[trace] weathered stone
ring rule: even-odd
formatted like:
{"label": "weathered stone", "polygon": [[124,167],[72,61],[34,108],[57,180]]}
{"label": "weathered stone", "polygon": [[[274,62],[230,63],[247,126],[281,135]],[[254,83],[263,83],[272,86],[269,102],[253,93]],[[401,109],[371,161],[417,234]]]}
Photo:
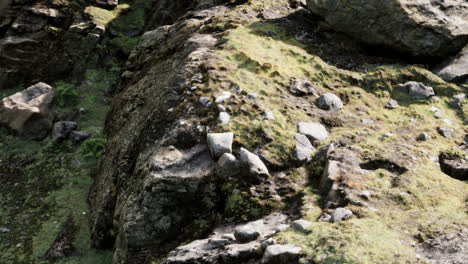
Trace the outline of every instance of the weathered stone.
{"label": "weathered stone", "polygon": [[290,91],[293,95],[298,96],[318,95],[317,94],[317,88],[310,82],[306,80],[300,79],[298,80],[293,80],[290,85]]}
{"label": "weathered stone", "polygon": [[424,133],[419,134],[416,139],[418,141],[426,141],[430,138],[428,133],[422,132]]}
{"label": "weathered stone", "polygon": [[307,3],[310,10],[324,19],[334,29],[345,33],[363,42],[380,47],[388,47],[403,53],[408,53],[420,57],[443,57],[458,51],[466,45],[468,33],[468,23],[466,19],[468,4],[465,0],[441,1],[421,0],[417,1],[407,0],[369,0],[364,3],[359,0],[349,0],[345,1],[335,0],[308,0]]}
{"label": "weathered stone", "polygon": [[55,122],[52,133],[52,137],[53,141],[59,143],[65,140],[67,140],[72,132],[73,131],[77,129],[77,124],[76,122],[66,121]]}
{"label": "weathered stone", "polygon": [[338,110],[342,108],[343,108],[343,104],[340,98],[337,96],[331,93],[326,93],[322,95],[317,99],[317,103],[318,107],[324,110]]}
{"label": "weathered stone", "polygon": [[220,95],[215,97],[215,102],[216,104],[220,104],[224,102],[230,98],[231,98],[232,94],[230,92],[226,91],[225,91]]}
{"label": "weathered stone", "polygon": [[[461,108],[464,100],[466,99],[466,94],[457,94],[459,95],[455,95],[451,98],[450,103],[451,106],[457,108]],[[467,66],[468,68],[468,65]]]}
{"label": "weathered stone", "polygon": [[230,177],[236,175],[240,172],[240,166],[239,162],[234,155],[233,155],[229,153],[225,153],[219,158],[218,163],[218,169],[217,174],[222,178]]}
{"label": "weathered stone", "polygon": [[468,78],[468,44],[459,54],[452,58],[451,58],[438,67],[435,73],[444,80],[448,82],[455,82],[462,81]]}
{"label": "weathered stone", "polygon": [[263,221],[259,220],[261,221],[252,222],[242,226],[237,227],[234,232],[234,235],[237,241],[241,243],[247,243],[257,239],[260,235],[259,230],[261,228],[260,225],[263,225]]}
{"label": "weathered stone", "polygon": [[316,141],[320,141],[325,140],[329,136],[328,132],[324,126],[318,123],[299,122],[298,125],[298,132],[306,136],[311,140]]}
{"label": "weathered stone", "polygon": [[273,120],[275,119],[274,114],[272,111],[268,111],[263,114],[263,119],[266,120]]}
{"label": "weathered stone", "polygon": [[334,222],[334,223],[343,221],[348,219],[353,216],[353,214],[350,210],[343,208],[339,207],[341,208],[336,208],[331,215],[331,221]]}
{"label": "weathered stone", "polygon": [[286,245],[271,245],[267,247],[264,253],[261,263],[264,264],[298,264],[300,256],[301,248],[293,245],[288,244]]}
{"label": "weathered stone", "polygon": [[261,179],[265,178],[269,176],[269,172],[268,169],[260,158],[256,155],[241,147],[240,152],[240,160],[244,163],[247,168],[248,172],[249,175],[252,176],[257,179]]}
{"label": "weathered stone", "polygon": [[296,132],[295,139],[295,150],[294,154],[297,161],[301,162],[306,162],[310,161],[312,157],[312,153],[315,149],[312,145],[308,138],[304,135],[297,133]]}
{"label": "weathered stone", "polygon": [[219,123],[225,125],[223,124],[228,124],[231,120],[231,116],[226,112],[220,112],[218,117],[218,121]]}
{"label": "weathered stone", "polygon": [[74,143],[80,143],[90,138],[92,135],[91,133],[82,131],[72,131],[69,136],[70,140]]}
{"label": "weathered stone", "polygon": [[54,95],[51,87],[44,83],[38,83],[22,91],[5,98],[0,103],[0,124],[6,126],[20,136],[23,137],[36,140],[40,140],[46,137],[49,133],[52,126],[50,108]]}
{"label": "weathered stone", "polygon": [[437,130],[439,134],[446,138],[452,138],[454,136],[455,130],[453,128],[447,127],[438,127]]}
{"label": "weathered stone", "polygon": [[403,92],[415,99],[425,99],[430,98],[430,97],[435,95],[435,93],[432,87],[428,87],[423,84],[419,82],[418,82],[411,81],[404,84],[401,84],[396,88]]}
{"label": "weathered stone", "polygon": [[200,97],[199,101],[202,105],[206,107],[210,107],[212,103],[211,104],[211,100],[207,97]]}
{"label": "weathered stone", "polygon": [[258,94],[256,93],[249,93],[248,95],[248,99],[255,100],[258,98]]}
{"label": "weathered stone", "polygon": [[459,180],[464,181],[468,180],[468,159],[460,156],[455,155],[451,155],[447,153],[441,153],[439,156],[439,161],[441,169],[443,172],[451,177]]}
{"label": "weathered stone", "polygon": [[362,118],[361,121],[362,124],[371,125],[369,124],[374,124],[375,122],[374,120],[367,118]]}
{"label": "weathered stone", "polygon": [[371,196],[371,192],[367,190],[362,191],[359,195],[362,198],[366,200],[370,200]]}
{"label": "weathered stone", "polygon": [[207,141],[211,154],[214,159],[218,159],[220,157],[225,153],[231,153],[232,151],[232,146],[234,135],[231,131],[227,133],[209,133],[207,136]]}
{"label": "weathered stone", "polygon": [[395,109],[399,107],[399,103],[395,100],[394,99],[390,99],[385,106],[385,108],[391,109]]}
{"label": "weathered stone", "polygon": [[292,229],[301,232],[307,232],[309,227],[313,224],[312,223],[308,221],[303,219],[298,219],[300,220],[293,221],[290,226],[291,226]]}

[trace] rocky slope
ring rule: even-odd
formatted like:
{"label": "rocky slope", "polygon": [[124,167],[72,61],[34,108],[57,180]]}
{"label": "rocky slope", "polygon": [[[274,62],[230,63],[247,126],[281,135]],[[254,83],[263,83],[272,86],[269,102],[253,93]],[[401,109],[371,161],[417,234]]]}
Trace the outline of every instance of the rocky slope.
{"label": "rocky slope", "polygon": [[[373,8],[373,0],[362,8],[351,1],[308,1],[309,11],[305,1],[271,0],[231,1],[97,1],[93,4],[64,5],[51,0],[49,8],[81,17],[95,28],[80,33],[87,46],[68,38],[73,23],[59,23],[64,33],[58,40],[44,33],[44,26],[29,33],[18,32],[14,22],[9,23],[1,42],[25,37],[47,46],[58,45],[55,53],[45,52],[24,58],[54,63],[52,57],[68,58],[68,68],[58,67],[64,72],[53,72],[49,66],[2,64],[3,86],[17,78],[28,84],[36,80],[61,81],[65,72],[70,75],[68,81],[81,84],[77,89],[80,95],[64,109],[55,98],[52,136],[37,144],[11,136],[13,124],[3,120],[2,145],[7,151],[2,157],[0,180],[6,182],[1,195],[7,197],[0,224],[1,246],[9,263],[40,263],[41,259],[66,263],[102,263],[106,261],[120,264],[163,263],[462,263],[468,256],[467,244],[468,142],[466,125],[468,110],[463,55],[448,58],[466,46],[466,9],[455,1],[445,4],[455,8],[442,8],[433,2],[388,1],[388,10],[405,19],[386,18],[396,23],[377,21],[368,34],[383,33],[385,42],[367,42],[386,46],[383,52],[375,45],[371,51],[359,41],[371,39],[364,35],[357,36],[339,24]],[[8,186],[30,189],[40,179],[39,175],[57,183],[33,192],[33,197],[64,195],[76,191],[81,215],[61,202],[49,203],[47,198],[40,200],[39,205],[15,204],[24,194],[11,192]],[[93,182],[88,198],[90,210],[88,216],[83,196],[90,184],[66,184],[71,176],[87,181],[88,168],[96,161],[94,152],[80,151],[98,138],[106,138],[106,147],[93,174]],[[16,17],[16,22],[45,3],[27,5],[15,1],[6,18]],[[64,121],[78,122],[79,130],[92,132],[93,136],[77,149],[71,130]],[[12,223],[15,216],[26,219],[45,210],[52,216],[41,217],[27,230]],[[107,106],[91,99],[103,96],[103,89],[114,97],[101,135],[101,126]],[[410,55],[400,55],[417,46],[424,37],[438,40]],[[65,114],[69,108],[85,108],[84,116],[69,121]],[[13,45],[15,52],[2,46],[0,52],[19,61],[22,47]],[[414,65],[410,62],[430,54],[439,58],[430,65]],[[43,246],[36,243],[54,223],[63,223],[61,232],[54,228]],[[406,42],[390,36],[401,27],[407,28]],[[32,15],[33,25],[54,25],[54,19],[41,20]],[[15,248],[18,233],[28,246],[21,251]],[[92,46],[86,38],[99,28],[101,33]],[[73,43],[76,56],[70,55],[64,43]],[[38,145],[30,152],[23,152],[22,144]],[[91,245],[98,250],[112,250],[112,255],[87,248]],[[83,163],[83,153],[94,157]],[[434,26],[436,22],[445,19],[447,24]],[[82,237],[88,235],[92,238],[89,244]],[[332,20],[342,14],[348,19]],[[14,93],[6,90],[5,97]]]}

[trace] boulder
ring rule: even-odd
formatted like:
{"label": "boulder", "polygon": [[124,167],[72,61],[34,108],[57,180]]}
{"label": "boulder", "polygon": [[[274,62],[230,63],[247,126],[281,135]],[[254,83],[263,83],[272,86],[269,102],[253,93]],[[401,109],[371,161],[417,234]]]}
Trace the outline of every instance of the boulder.
{"label": "boulder", "polygon": [[451,177],[459,180],[464,181],[468,180],[468,158],[466,158],[454,155],[451,155],[447,153],[441,153],[439,156],[439,161],[441,169],[443,172]]}
{"label": "boulder", "polygon": [[295,137],[295,150],[294,154],[297,161],[301,162],[307,162],[311,160],[313,151],[315,150],[308,138],[304,135],[297,133]]}
{"label": "boulder", "polygon": [[428,133],[422,132],[424,133],[419,134],[416,139],[418,141],[427,141],[430,137]]}
{"label": "boulder", "polygon": [[46,137],[49,133],[52,126],[52,118],[50,112],[50,108],[54,95],[52,89],[52,87],[44,83],[38,83],[22,91],[5,98],[0,103],[0,124],[10,129],[15,133],[22,137],[36,140],[40,140]]}
{"label": "boulder", "polygon": [[468,78],[468,44],[459,54],[445,62],[436,69],[435,74],[442,78],[444,80],[448,82],[455,82],[462,81]]}
{"label": "boulder", "polygon": [[414,1],[410,0],[367,0],[364,5],[362,0],[307,0],[308,8],[314,13],[324,18],[327,24],[334,29],[347,34],[365,43],[379,47],[386,47],[404,53],[408,53],[417,57],[443,57],[461,50],[468,43],[468,22],[466,18],[468,10],[468,2],[464,0],[441,1],[425,0]]}
{"label": "boulder", "polygon": [[416,99],[426,99],[431,97],[435,95],[435,93],[432,87],[428,87],[423,84],[419,82],[418,82],[411,81],[404,84],[400,84],[397,88],[399,90],[407,94],[413,98]]}
{"label": "boulder", "polygon": [[438,127],[437,130],[440,135],[446,138],[452,138],[454,136],[455,130],[453,128],[447,127]]}
{"label": "boulder", "polygon": [[77,129],[77,124],[76,122],[68,121],[55,122],[52,133],[52,137],[53,141],[59,143],[65,140],[67,140],[72,132],[73,131]]}
{"label": "boulder", "polygon": [[269,176],[269,172],[268,169],[261,159],[256,155],[241,147],[240,152],[240,159],[244,164],[247,170],[247,173],[251,176],[258,180],[265,178]]}
{"label": "boulder", "polygon": [[385,106],[385,108],[390,109],[395,109],[399,107],[399,105],[398,101],[394,100],[395,99],[390,99]]}
{"label": "boulder", "polygon": [[218,121],[219,123],[224,125],[229,123],[231,120],[231,116],[226,112],[220,112],[218,117]]}
{"label": "boulder", "polygon": [[303,219],[298,219],[300,220],[293,221],[290,226],[291,226],[292,229],[301,232],[307,232],[309,227],[313,224],[312,223],[308,221]]}
{"label": "boulder", "polygon": [[452,97],[450,101],[450,105],[453,107],[461,109],[463,104],[463,102],[466,98],[466,94],[457,94]]}
{"label": "boulder", "polygon": [[220,157],[225,153],[231,153],[232,151],[232,146],[234,135],[233,133],[229,132],[227,133],[209,133],[207,136],[207,140],[208,146],[212,156],[214,159],[218,159]]}
{"label": "boulder", "polygon": [[271,245],[267,247],[264,253],[261,263],[264,264],[294,264],[299,263],[300,254],[301,248],[294,245],[286,244],[288,245]]}
{"label": "boulder", "polygon": [[324,110],[338,110],[342,108],[343,108],[343,104],[340,98],[337,96],[331,93],[325,93],[318,98],[317,103],[318,107]]}
{"label": "boulder", "polygon": [[353,214],[350,210],[343,208],[339,207],[341,208],[336,208],[331,215],[331,221],[334,222],[334,223],[343,221],[348,219],[353,216]]}
{"label": "boulder", "polygon": [[234,235],[237,241],[241,243],[247,243],[257,239],[260,235],[260,231],[262,224],[263,226],[263,221],[259,220],[261,221],[258,221],[252,222],[242,226],[237,227],[234,232]]}
{"label": "boulder", "polygon": [[298,126],[298,132],[308,137],[310,140],[315,141],[321,141],[326,139],[329,135],[327,129],[322,125],[318,123],[300,122],[299,122],[297,126]]}
{"label": "boulder", "polygon": [[300,79],[298,80],[293,80],[290,85],[290,91],[293,95],[298,96],[318,95],[317,94],[317,88],[310,82],[306,80]]}
{"label": "boulder", "polygon": [[221,178],[225,178],[233,176],[239,173],[240,171],[239,161],[237,160],[235,156],[229,153],[224,153],[219,159],[217,165],[218,163],[217,175],[221,177]]}

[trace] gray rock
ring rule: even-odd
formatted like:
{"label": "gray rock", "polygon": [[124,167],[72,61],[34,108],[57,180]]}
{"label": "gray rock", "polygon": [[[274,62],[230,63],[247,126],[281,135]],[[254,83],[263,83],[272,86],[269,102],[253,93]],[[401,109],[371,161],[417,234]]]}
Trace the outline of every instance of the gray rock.
{"label": "gray rock", "polygon": [[207,141],[209,149],[213,158],[217,159],[223,155],[225,153],[232,153],[232,146],[234,135],[231,131],[227,133],[208,133],[207,137]]}
{"label": "gray rock", "polygon": [[396,88],[403,92],[408,94],[410,96],[415,99],[426,99],[431,97],[435,95],[435,93],[432,87],[428,87],[423,84],[419,82],[417,82],[411,81],[404,84],[401,84]]}
{"label": "gray rock", "polygon": [[395,100],[394,99],[390,99],[385,106],[385,108],[391,109],[395,109],[399,107],[399,103]]}
{"label": "gray rock", "polygon": [[401,52],[423,57],[443,57],[458,51],[466,45],[466,38],[468,34],[468,22],[466,18],[466,11],[468,7],[466,0],[439,1],[425,0],[412,1],[408,0],[368,0],[364,2],[360,0],[349,0],[345,1],[335,0],[307,0],[308,8],[314,13],[324,18],[331,28],[345,33],[365,43],[379,47],[385,46]]}
{"label": "gray rock", "polygon": [[437,130],[439,134],[446,138],[452,138],[454,136],[455,130],[453,128],[445,127],[438,127]]}
{"label": "gray rock", "polygon": [[293,95],[298,96],[318,95],[317,89],[312,83],[306,80],[293,80],[291,83],[290,87],[290,91]]}
{"label": "gray rock", "polygon": [[215,102],[216,104],[220,104],[229,99],[230,97],[231,99],[232,94],[230,92],[226,91],[223,92],[223,93],[215,98]]}
{"label": "gray rock", "polygon": [[248,93],[248,99],[255,100],[258,98],[258,94],[256,93]]}
{"label": "gray rock", "polygon": [[300,232],[304,232],[308,231],[308,229],[312,224],[312,223],[308,221],[303,219],[298,219],[300,220],[293,221],[290,226],[291,226],[292,229]]}
{"label": "gray rock", "polygon": [[[466,99],[466,94],[457,94],[459,95],[455,95],[451,98],[450,103],[451,106],[457,108],[461,108],[464,100]],[[468,68],[468,65],[467,66]]]}
{"label": "gray rock", "polygon": [[297,126],[298,126],[298,132],[308,137],[310,140],[315,141],[322,141],[326,139],[329,135],[327,129],[322,125],[318,123],[300,122],[299,122]]}
{"label": "gray rock", "polygon": [[430,138],[428,133],[422,132],[424,133],[419,134],[416,139],[418,141],[426,141]]}
{"label": "gray rock", "polygon": [[343,208],[339,207],[341,208],[336,208],[332,214],[331,215],[331,221],[334,222],[334,223],[343,221],[348,219],[353,216],[353,214],[350,210]]}
{"label": "gray rock", "polygon": [[70,140],[74,143],[80,143],[92,137],[92,134],[88,132],[80,131],[72,131],[69,136]]}
{"label": "gray rock", "polygon": [[359,195],[360,197],[366,200],[370,200],[371,196],[371,195],[370,191],[366,190],[362,191]]}
{"label": "gray rock", "polygon": [[364,124],[368,124],[368,125],[376,123],[375,122],[375,121],[371,119],[367,118],[363,118],[362,120],[361,118],[361,123]]}
{"label": "gray rock", "polygon": [[337,96],[331,93],[325,93],[318,98],[317,103],[318,107],[324,110],[338,110],[342,108],[343,108],[343,104],[340,98]]}
{"label": "gray rock", "polygon": [[227,108],[226,110],[226,107],[220,104],[218,104],[217,107],[220,112],[226,112]]}
{"label": "gray rock", "polygon": [[77,128],[77,124],[76,122],[66,121],[55,122],[52,133],[52,137],[53,141],[59,143],[63,141],[68,139],[72,131],[75,131]]}
{"label": "gray rock", "polygon": [[304,135],[297,133],[296,132],[295,139],[295,150],[294,154],[297,161],[301,162],[306,162],[310,161],[312,157],[312,153],[313,153],[315,149],[312,145],[308,138]]}
{"label": "gray rock", "polygon": [[199,101],[202,105],[206,107],[210,107],[212,103],[211,102],[210,98],[206,97],[200,97]]}
{"label": "gray rock", "polygon": [[218,118],[219,123],[224,124],[228,124],[231,120],[231,116],[226,112],[220,112]]}
{"label": "gray rock", "polygon": [[439,161],[441,169],[443,172],[451,177],[459,180],[464,181],[468,180],[468,158],[458,156],[446,153],[441,153],[439,156]]}
{"label": "gray rock", "polygon": [[256,240],[260,235],[260,225],[263,225],[263,221],[258,221],[250,223],[249,223],[245,225],[237,227],[234,232],[234,235],[237,241],[241,243],[247,243]]}
{"label": "gray rock", "polygon": [[275,119],[274,114],[272,111],[268,111],[263,114],[263,119],[266,120],[273,120]]}
{"label": "gray rock", "polygon": [[442,78],[444,80],[448,82],[455,82],[462,81],[468,78],[468,44],[459,54],[443,63],[439,66],[435,72],[435,74]]}
{"label": "gray rock", "polygon": [[222,178],[230,177],[236,175],[240,172],[240,166],[239,162],[234,155],[233,155],[229,153],[225,153],[219,158],[218,163],[218,169],[217,174]]}
{"label": "gray rock", "polygon": [[19,136],[35,140],[41,140],[48,135],[52,127],[52,117],[50,111],[50,107],[54,97],[52,87],[44,83],[38,83],[22,91],[5,98],[0,101],[0,125],[6,126]]}
{"label": "gray rock", "polygon": [[269,172],[268,169],[259,157],[256,155],[241,147],[240,152],[240,159],[246,166],[248,170],[248,174],[257,178],[264,178],[269,176]]}
{"label": "gray rock", "polygon": [[295,264],[299,263],[301,248],[294,245],[286,244],[288,245],[271,245],[267,247],[264,253],[261,263],[264,264]]}

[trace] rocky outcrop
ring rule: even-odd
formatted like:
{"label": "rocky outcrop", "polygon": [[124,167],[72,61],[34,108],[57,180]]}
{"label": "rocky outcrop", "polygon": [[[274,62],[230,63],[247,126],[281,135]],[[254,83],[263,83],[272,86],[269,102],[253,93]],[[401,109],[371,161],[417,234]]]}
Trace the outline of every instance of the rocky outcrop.
{"label": "rocky outcrop", "polygon": [[308,0],[307,3],[310,10],[325,19],[329,26],[338,31],[344,32],[350,36],[368,44],[388,47],[403,53],[409,53],[414,56],[425,57],[444,57],[459,51],[468,41],[468,3],[463,0],[440,1],[422,0],[417,1],[409,0],[392,0],[386,1],[374,0],[366,1],[364,5],[360,0],[343,1],[337,0]]}
{"label": "rocky outcrop", "polygon": [[468,46],[465,47],[459,54],[452,58],[448,60],[436,69],[435,73],[439,76],[446,81],[453,82],[462,82],[468,78]]}
{"label": "rocky outcrop", "polygon": [[52,117],[50,112],[50,108],[54,95],[52,87],[44,83],[38,83],[22,91],[5,98],[0,103],[0,124],[7,127],[20,136],[31,139],[40,140],[46,137],[50,132],[52,125]]}

